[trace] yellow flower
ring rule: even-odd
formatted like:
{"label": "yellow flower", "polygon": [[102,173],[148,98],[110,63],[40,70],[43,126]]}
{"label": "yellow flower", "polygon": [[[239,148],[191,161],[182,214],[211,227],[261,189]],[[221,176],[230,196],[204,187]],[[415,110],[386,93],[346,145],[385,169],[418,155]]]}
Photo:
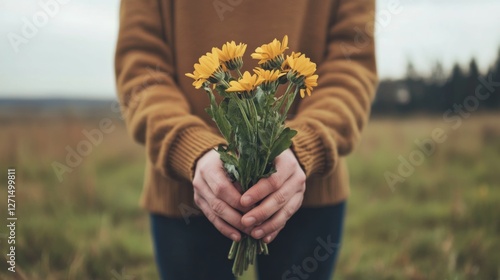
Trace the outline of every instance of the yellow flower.
{"label": "yellow flower", "polygon": [[279,81],[278,81],[280,77],[281,77],[287,74],[286,73],[279,70],[266,70],[258,67],[253,70],[263,81],[262,80],[262,85],[261,87],[263,91],[275,90],[278,85]]}
{"label": "yellow flower", "polygon": [[284,68],[288,68],[290,69],[287,76],[292,83],[297,84],[300,88],[300,94],[303,99],[306,93],[310,96],[313,87],[318,85],[317,84],[318,75],[314,75],[316,68],[316,64],[312,62],[305,55],[298,53],[300,54],[293,54],[287,57],[286,61],[283,64]]}
{"label": "yellow flower", "polygon": [[251,93],[255,88],[261,84],[262,84],[263,80],[262,78],[255,74],[251,74],[247,71],[245,71],[242,77],[237,81],[231,81],[230,83],[230,87],[225,91],[228,92],[242,92]]}
{"label": "yellow flower", "polygon": [[261,47],[256,48],[255,52],[251,54],[251,58],[259,60],[258,64],[263,66],[261,67],[268,70],[279,68],[283,62],[284,58],[283,59],[283,54],[286,49],[288,49],[288,38],[286,34],[281,42],[276,39],[274,39],[271,43],[262,45]]}
{"label": "yellow flower", "polygon": [[302,54],[298,56],[288,56],[286,60],[286,64],[288,64],[291,70],[291,71],[296,73],[300,76],[304,76],[307,77],[313,74],[316,70],[316,64],[310,61],[311,60],[304,55]]}
{"label": "yellow flower", "polygon": [[287,60],[286,58],[281,66],[281,69],[284,71],[288,71],[290,70],[290,66],[288,62],[289,57],[291,57],[291,59],[295,59],[302,55],[302,53],[300,52],[292,52],[288,57],[287,55]]}
{"label": "yellow flower", "polygon": [[314,87],[318,85],[317,83],[318,75],[313,75],[305,78],[303,87],[306,87],[300,89],[300,94],[302,98],[304,98],[306,93],[307,93],[308,96],[310,96],[313,88]]}
{"label": "yellow flower", "polygon": [[287,73],[282,73],[281,71],[277,70],[266,70],[258,67],[253,70],[258,76],[262,78],[264,82],[273,82],[275,81],[282,76],[286,74]]}
{"label": "yellow flower", "polygon": [[237,44],[233,41],[228,42],[222,46],[222,49],[214,48],[213,51],[217,52],[220,61],[225,64],[225,65],[229,70],[233,70],[240,69],[243,65],[243,60],[242,58],[246,50],[247,45],[242,43]]}
{"label": "yellow flower", "polygon": [[199,62],[194,65],[194,69],[195,69],[193,73],[186,73],[185,75],[189,77],[194,79],[193,85],[198,89],[206,82],[217,83],[223,78],[224,74],[221,67],[218,56],[216,52],[212,52],[200,57]]}
{"label": "yellow flower", "polygon": [[201,87],[206,81],[206,79],[203,79],[201,78],[199,73],[195,70],[193,73],[187,73],[185,74],[186,76],[191,78],[195,80],[192,84],[196,89],[202,88]]}

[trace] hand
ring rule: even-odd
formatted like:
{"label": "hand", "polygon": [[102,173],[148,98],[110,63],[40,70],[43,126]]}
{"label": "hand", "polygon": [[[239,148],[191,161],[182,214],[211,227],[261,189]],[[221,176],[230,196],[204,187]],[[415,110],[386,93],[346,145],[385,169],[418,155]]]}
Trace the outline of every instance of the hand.
{"label": "hand", "polygon": [[248,212],[243,216],[241,221],[244,226],[249,227],[254,227],[251,232],[252,237],[256,239],[264,238],[264,242],[269,243],[273,240],[285,225],[287,221],[300,207],[302,203],[305,190],[305,186],[306,176],[292,151],[287,149],[275,159],[275,164],[277,171],[269,177],[260,180],[246,192],[241,196],[241,205],[247,207],[254,205],[259,201],[263,200],[260,204]]}
{"label": "hand", "polygon": [[241,194],[231,182],[225,172],[219,155],[214,149],[205,154],[197,161],[193,180],[194,192],[194,201],[211,223],[224,235],[234,241],[241,240],[241,235],[238,230],[248,233],[250,232],[242,225],[241,220],[242,216],[237,210],[244,212],[248,211],[249,207],[244,207],[240,204]]}

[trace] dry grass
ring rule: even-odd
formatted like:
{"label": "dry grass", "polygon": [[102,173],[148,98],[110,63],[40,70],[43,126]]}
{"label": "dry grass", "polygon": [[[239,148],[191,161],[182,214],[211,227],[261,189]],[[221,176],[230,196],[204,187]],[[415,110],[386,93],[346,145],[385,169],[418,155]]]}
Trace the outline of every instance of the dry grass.
{"label": "dry grass", "polygon": [[[498,122],[500,114],[475,114],[454,131],[439,117],[415,117],[399,119],[381,118],[373,120],[365,131],[363,140],[349,160],[351,170],[352,188],[343,248],[338,265],[337,279],[457,279],[500,280],[500,193],[498,163],[500,156],[500,129]],[[131,142],[120,119],[112,119],[116,130],[105,135],[101,144],[95,147],[72,172],[63,175],[63,181],[59,182],[51,166],[55,160],[64,164],[68,146],[74,148],[85,138],[81,130],[97,128],[100,118],[88,119],[63,116],[55,118],[26,118],[22,121],[0,118],[1,137],[0,142],[1,171],[10,166],[17,168],[17,266],[30,279],[120,279],[118,275],[131,275],[130,279],[156,279],[147,215],[139,209],[137,203],[141,188],[144,163],[143,148]],[[416,167],[414,173],[392,191],[383,176],[386,171],[397,172],[399,154],[406,158],[416,147],[413,140],[427,138],[436,126],[446,130],[449,139],[437,146],[435,154],[426,158],[423,164]],[[0,279],[16,279],[6,269],[6,263],[2,260],[0,267]],[[5,240],[0,240],[2,255],[6,251]],[[0,208],[6,210],[6,201],[1,199]],[[5,211],[1,210],[0,218],[5,221]]]}

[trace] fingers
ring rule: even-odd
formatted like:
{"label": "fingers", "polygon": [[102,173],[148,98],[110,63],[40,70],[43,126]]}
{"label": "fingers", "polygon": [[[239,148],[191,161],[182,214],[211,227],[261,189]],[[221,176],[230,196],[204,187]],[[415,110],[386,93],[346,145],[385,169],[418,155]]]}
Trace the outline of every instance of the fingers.
{"label": "fingers", "polygon": [[261,224],[274,214],[285,206],[291,198],[293,196],[297,193],[303,193],[305,190],[305,176],[303,176],[299,173],[297,173],[291,177],[277,190],[264,199],[260,204],[245,214],[242,219],[243,226],[249,227],[257,224]]}
{"label": "fingers", "polygon": [[242,215],[224,201],[222,199],[218,199],[211,191],[207,184],[197,184],[194,197],[196,205],[202,206],[198,204],[206,204],[206,207],[210,209],[208,210],[234,227],[242,231],[246,230],[244,226],[242,225],[241,220]]}
{"label": "fingers", "polygon": [[227,177],[223,170],[218,168],[213,170],[208,170],[208,172],[202,172],[202,176],[214,195],[216,197],[222,200],[228,204],[232,207],[241,211],[241,212],[245,212],[249,210],[249,207],[244,207],[240,204],[241,194],[233,184]]}
{"label": "fingers", "polygon": [[249,234],[250,229],[246,229],[241,222],[241,213],[236,210],[245,211],[249,210],[239,204],[241,196],[227,177],[223,170],[219,155],[214,151],[209,151],[199,159],[196,166],[195,175],[193,179],[194,195],[195,202],[212,224],[225,236],[233,240],[239,240],[241,237],[239,230]]}
{"label": "fingers", "polygon": [[288,220],[300,207],[302,203],[303,197],[302,193],[295,193],[292,197],[288,203],[272,217],[268,220],[262,224],[256,227],[252,230],[251,234],[253,238],[258,239],[271,235],[270,242],[278,234],[272,236],[275,232],[279,232],[285,225]]}
{"label": "fingers", "polygon": [[251,206],[277,190],[293,175],[298,172],[303,173],[302,169],[301,169],[295,156],[291,150],[287,149],[278,156],[275,160],[275,164],[277,172],[273,174],[268,178],[262,179],[253,186],[246,192],[245,192],[241,198],[241,204],[245,207]]}
{"label": "fingers", "polygon": [[257,206],[245,214],[242,219],[242,223],[246,226],[249,227],[254,225],[263,223],[266,220],[273,215],[285,205],[295,193],[297,193],[299,189],[293,186],[295,180],[289,180],[284,183],[282,187],[271,194],[266,198]]}
{"label": "fingers", "polygon": [[[195,194],[194,198],[196,203],[207,217],[222,234],[231,239],[236,241],[241,239],[240,231],[250,234],[257,239],[264,238],[264,242],[270,243],[285,225],[287,221],[300,207],[305,189],[305,175],[291,150],[287,150],[275,159],[277,171],[268,178],[262,179],[253,186],[242,196],[225,174],[219,156],[216,152],[209,152],[198,160],[193,183]],[[243,218],[237,210],[244,212],[248,212]],[[251,209],[256,203],[262,201],[257,207]]]}
{"label": "fingers", "polygon": [[278,172],[272,174],[269,178],[265,178],[258,181],[258,182],[242,195],[241,199],[241,203],[244,207],[248,207],[263,199],[280,188],[285,181],[294,174],[288,170],[277,167]]}
{"label": "fingers", "polygon": [[[212,193],[218,198],[224,201],[234,208],[244,212],[248,210],[247,208],[241,206],[240,201],[241,195],[228,178],[223,168],[220,156],[215,150],[210,150],[197,161],[195,171],[195,175],[193,179],[193,184],[195,188],[206,185],[210,188]],[[202,196],[206,199],[208,197]]]}
{"label": "fingers", "polygon": [[263,241],[268,244],[272,242],[277,236],[278,234],[282,229],[282,228],[270,234],[263,238]]}
{"label": "fingers", "polygon": [[241,235],[238,230],[237,230],[225,222],[222,218],[215,214],[211,207],[206,200],[199,196],[195,195],[195,201],[209,221],[216,227],[218,231],[228,238],[234,241],[238,241],[241,239]]}

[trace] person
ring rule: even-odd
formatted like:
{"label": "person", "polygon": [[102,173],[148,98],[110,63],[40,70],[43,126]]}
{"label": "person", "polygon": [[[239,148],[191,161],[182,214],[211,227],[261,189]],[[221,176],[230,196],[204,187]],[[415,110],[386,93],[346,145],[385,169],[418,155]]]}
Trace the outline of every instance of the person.
{"label": "person", "polygon": [[[147,159],[141,205],[151,213],[151,227],[157,265],[162,279],[235,279],[231,272],[232,261],[226,258],[232,240],[240,240],[244,232],[269,244],[270,255],[259,255],[256,263],[259,279],[331,279],[340,243],[346,204],[349,193],[349,179],[345,158],[359,141],[362,128],[366,125],[377,82],[374,48],[374,0],[263,1],[219,0],[213,1],[121,0],[120,25],[115,58],[117,91],[126,124],[134,140],[144,145]],[[288,34],[290,50],[304,53],[317,63],[318,85],[310,96],[296,100],[286,125],[298,131],[290,148],[277,157],[275,163],[277,172],[268,178],[262,179],[246,193],[241,195],[225,174],[215,147],[225,142],[204,109],[209,103],[207,95],[191,86],[192,80],[183,74],[190,72],[200,56],[228,41],[243,42],[251,50]],[[247,51],[244,62],[247,68],[255,65]]]}

